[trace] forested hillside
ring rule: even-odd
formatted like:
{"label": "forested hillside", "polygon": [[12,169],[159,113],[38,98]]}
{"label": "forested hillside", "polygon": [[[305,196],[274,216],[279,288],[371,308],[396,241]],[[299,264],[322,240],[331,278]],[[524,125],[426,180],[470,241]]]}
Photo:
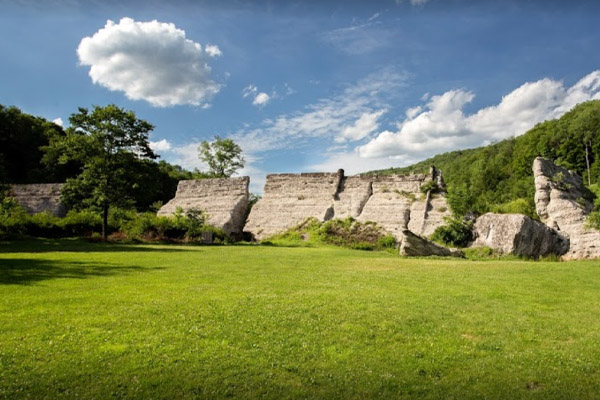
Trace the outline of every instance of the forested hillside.
{"label": "forested hillside", "polygon": [[535,157],[540,156],[547,158],[562,166],[575,171],[581,175],[593,191],[597,189],[600,178],[600,99],[579,104],[559,119],[540,123],[522,136],[505,140],[485,147],[444,153],[410,166],[369,172],[369,174],[393,174],[426,173],[432,164],[442,170],[448,188],[450,205],[457,215],[463,215],[470,211],[481,213],[490,211],[505,212],[519,212],[535,217],[534,196],[535,190],[532,171],[532,164]]}

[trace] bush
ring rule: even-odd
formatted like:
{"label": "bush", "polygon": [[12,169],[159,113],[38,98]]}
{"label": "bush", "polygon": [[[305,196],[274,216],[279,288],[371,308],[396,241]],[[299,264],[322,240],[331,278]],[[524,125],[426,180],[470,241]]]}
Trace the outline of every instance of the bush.
{"label": "bush", "polygon": [[432,240],[452,247],[465,247],[473,240],[472,223],[456,219],[447,219],[447,224],[444,226],[438,227],[434,232],[431,237]]}
{"label": "bush", "polygon": [[[318,243],[323,243],[360,250],[376,250],[393,249],[396,244],[395,238],[391,235],[385,233],[382,228],[372,222],[361,223],[350,217],[345,219],[335,219],[322,223],[314,218],[309,218],[302,223],[281,234],[269,238],[268,243],[289,246],[309,246]],[[263,240],[263,244],[267,242]]]}
{"label": "bush", "polygon": [[88,209],[78,211],[72,210],[67,213],[67,215],[59,222],[62,226],[64,234],[67,236],[81,236],[90,237],[95,232],[100,232],[102,227],[102,222],[99,214]]}
{"label": "bush", "polygon": [[518,198],[509,202],[501,204],[493,205],[491,209],[492,212],[503,214],[523,214],[528,216],[534,219],[539,220],[539,218],[536,212],[535,205],[533,199]]}

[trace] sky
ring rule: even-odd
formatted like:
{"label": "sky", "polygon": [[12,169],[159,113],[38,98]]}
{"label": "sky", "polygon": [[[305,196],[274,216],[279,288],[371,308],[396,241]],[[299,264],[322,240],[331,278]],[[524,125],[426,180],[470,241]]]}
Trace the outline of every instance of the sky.
{"label": "sky", "polygon": [[216,136],[231,138],[242,147],[247,166],[237,174],[251,176],[251,192],[261,193],[266,173],[333,171],[342,168],[349,174],[390,167],[405,166],[440,153],[483,145],[522,134],[541,121],[559,117],[579,102],[600,98],[600,32],[598,25],[600,2],[580,0],[489,1],[485,0],[263,1],[226,1],[0,0],[0,102],[69,127],[69,116],[79,108],[117,104],[156,126],[150,137],[152,148],[166,161],[191,169],[207,169],[198,157],[197,145]]}

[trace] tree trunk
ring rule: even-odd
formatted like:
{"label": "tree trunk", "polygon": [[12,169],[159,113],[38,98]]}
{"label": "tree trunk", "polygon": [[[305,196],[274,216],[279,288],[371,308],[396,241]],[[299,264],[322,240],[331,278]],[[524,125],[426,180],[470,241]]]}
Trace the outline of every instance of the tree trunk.
{"label": "tree trunk", "polygon": [[107,240],[108,232],[107,233],[108,219],[108,214],[109,208],[106,204],[104,207],[103,205],[103,211],[102,230],[102,234],[103,240]]}
{"label": "tree trunk", "polygon": [[[591,184],[590,164],[589,157],[589,148],[588,143],[585,143],[586,160],[587,168],[588,182],[588,186],[592,185]],[[590,145],[592,144],[590,143],[589,143]]]}

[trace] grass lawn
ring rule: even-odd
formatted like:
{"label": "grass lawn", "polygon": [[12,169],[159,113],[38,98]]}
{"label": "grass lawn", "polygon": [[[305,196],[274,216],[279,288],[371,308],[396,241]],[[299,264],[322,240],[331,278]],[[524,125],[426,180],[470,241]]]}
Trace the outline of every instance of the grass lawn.
{"label": "grass lawn", "polygon": [[94,244],[71,240],[39,241],[0,243],[0,398],[12,399],[27,398],[268,398],[508,398],[571,399],[600,398],[600,262],[575,262],[481,261],[425,259],[404,259],[393,255],[323,247],[301,248],[254,246],[183,246]]}

